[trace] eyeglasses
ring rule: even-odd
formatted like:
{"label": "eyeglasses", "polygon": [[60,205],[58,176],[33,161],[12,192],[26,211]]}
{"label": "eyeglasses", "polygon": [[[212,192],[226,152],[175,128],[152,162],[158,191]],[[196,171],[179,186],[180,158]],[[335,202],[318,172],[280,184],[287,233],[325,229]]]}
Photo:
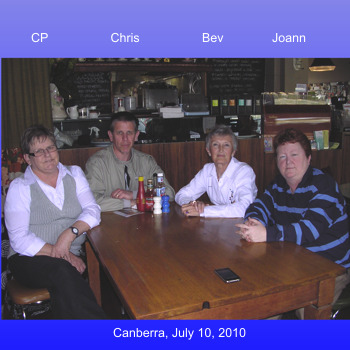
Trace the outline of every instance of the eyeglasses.
{"label": "eyeglasses", "polygon": [[51,145],[45,149],[40,149],[31,153],[27,153],[31,156],[36,157],[40,157],[46,154],[47,152],[50,153],[57,151],[57,147],[55,145]]}

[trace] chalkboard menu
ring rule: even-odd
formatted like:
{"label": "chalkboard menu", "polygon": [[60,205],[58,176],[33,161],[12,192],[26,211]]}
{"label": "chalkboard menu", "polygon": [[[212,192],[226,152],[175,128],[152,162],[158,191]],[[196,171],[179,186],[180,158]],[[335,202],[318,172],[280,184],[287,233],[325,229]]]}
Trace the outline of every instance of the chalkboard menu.
{"label": "chalkboard menu", "polygon": [[265,63],[265,59],[261,59],[257,58],[253,59],[247,58],[248,59],[236,58],[215,58],[209,60],[213,68],[212,72],[208,74],[208,96],[217,95],[223,96],[227,95],[248,93],[249,94],[259,94],[264,91]]}
{"label": "chalkboard menu", "polygon": [[74,83],[77,89],[77,95],[75,103],[79,105],[79,108],[84,107],[97,106],[97,109],[102,113],[109,113],[112,111],[111,104],[111,93],[110,72],[76,72],[74,76]]}

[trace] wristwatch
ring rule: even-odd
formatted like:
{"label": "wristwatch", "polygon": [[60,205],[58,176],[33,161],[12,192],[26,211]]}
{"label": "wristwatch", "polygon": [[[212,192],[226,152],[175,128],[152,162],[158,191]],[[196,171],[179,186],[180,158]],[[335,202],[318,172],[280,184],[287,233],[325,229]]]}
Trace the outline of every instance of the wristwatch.
{"label": "wristwatch", "polygon": [[71,227],[69,228],[73,231],[71,232],[76,235],[77,237],[79,233],[79,230],[75,227]]}

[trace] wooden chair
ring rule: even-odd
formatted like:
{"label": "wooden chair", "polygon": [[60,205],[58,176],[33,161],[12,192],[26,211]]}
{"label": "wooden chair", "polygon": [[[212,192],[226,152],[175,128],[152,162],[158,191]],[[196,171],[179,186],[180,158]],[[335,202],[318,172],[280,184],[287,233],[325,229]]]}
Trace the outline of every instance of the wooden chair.
{"label": "wooden chair", "polygon": [[50,310],[50,295],[49,291],[45,288],[39,289],[29,288],[24,286],[14,279],[12,279],[7,282],[6,289],[6,303],[10,311],[12,318],[19,319],[27,319],[28,316],[37,316],[46,312]]}
{"label": "wooden chair", "polygon": [[[37,289],[27,288],[14,279],[11,279],[11,275],[8,269],[7,262],[7,258],[10,244],[6,227],[4,221],[3,212],[2,210],[1,225],[1,260],[2,298],[1,302],[5,304],[5,308],[12,313],[10,317],[18,319],[22,318],[25,319],[29,316],[35,316],[44,313],[50,309],[50,295],[47,289]],[[26,167],[26,163],[22,160],[23,156],[20,148],[4,148],[2,152],[1,164],[2,168],[2,179],[1,183],[2,209],[10,183],[15,178],[23,173]]]}

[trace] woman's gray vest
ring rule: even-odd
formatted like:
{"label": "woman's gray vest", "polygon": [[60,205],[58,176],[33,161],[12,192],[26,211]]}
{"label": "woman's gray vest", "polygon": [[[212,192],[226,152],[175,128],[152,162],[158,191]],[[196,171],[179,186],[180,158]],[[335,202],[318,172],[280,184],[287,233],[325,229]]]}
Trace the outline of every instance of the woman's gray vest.
{"label": "woman's gray vest", "polygon": [[[55,244],[58,238],[62,232],[76,222],[78,217],[82,213],[82,208],[78,200],[76,193],[76,184],[74,179],[71,175],[67,174],[63,177],[64,193],[64,202],[62,210],[56,207],[46,196],[36,181],[30,187],[31,198],[30,211],[30,217],[29,230],[49,244]],[[79,256],[81,247],[85,240],[85,236],[83,233],[73,241],[70,251],[74,254]],[[14,251],[11,246],[8,257],[16,253]]]}

